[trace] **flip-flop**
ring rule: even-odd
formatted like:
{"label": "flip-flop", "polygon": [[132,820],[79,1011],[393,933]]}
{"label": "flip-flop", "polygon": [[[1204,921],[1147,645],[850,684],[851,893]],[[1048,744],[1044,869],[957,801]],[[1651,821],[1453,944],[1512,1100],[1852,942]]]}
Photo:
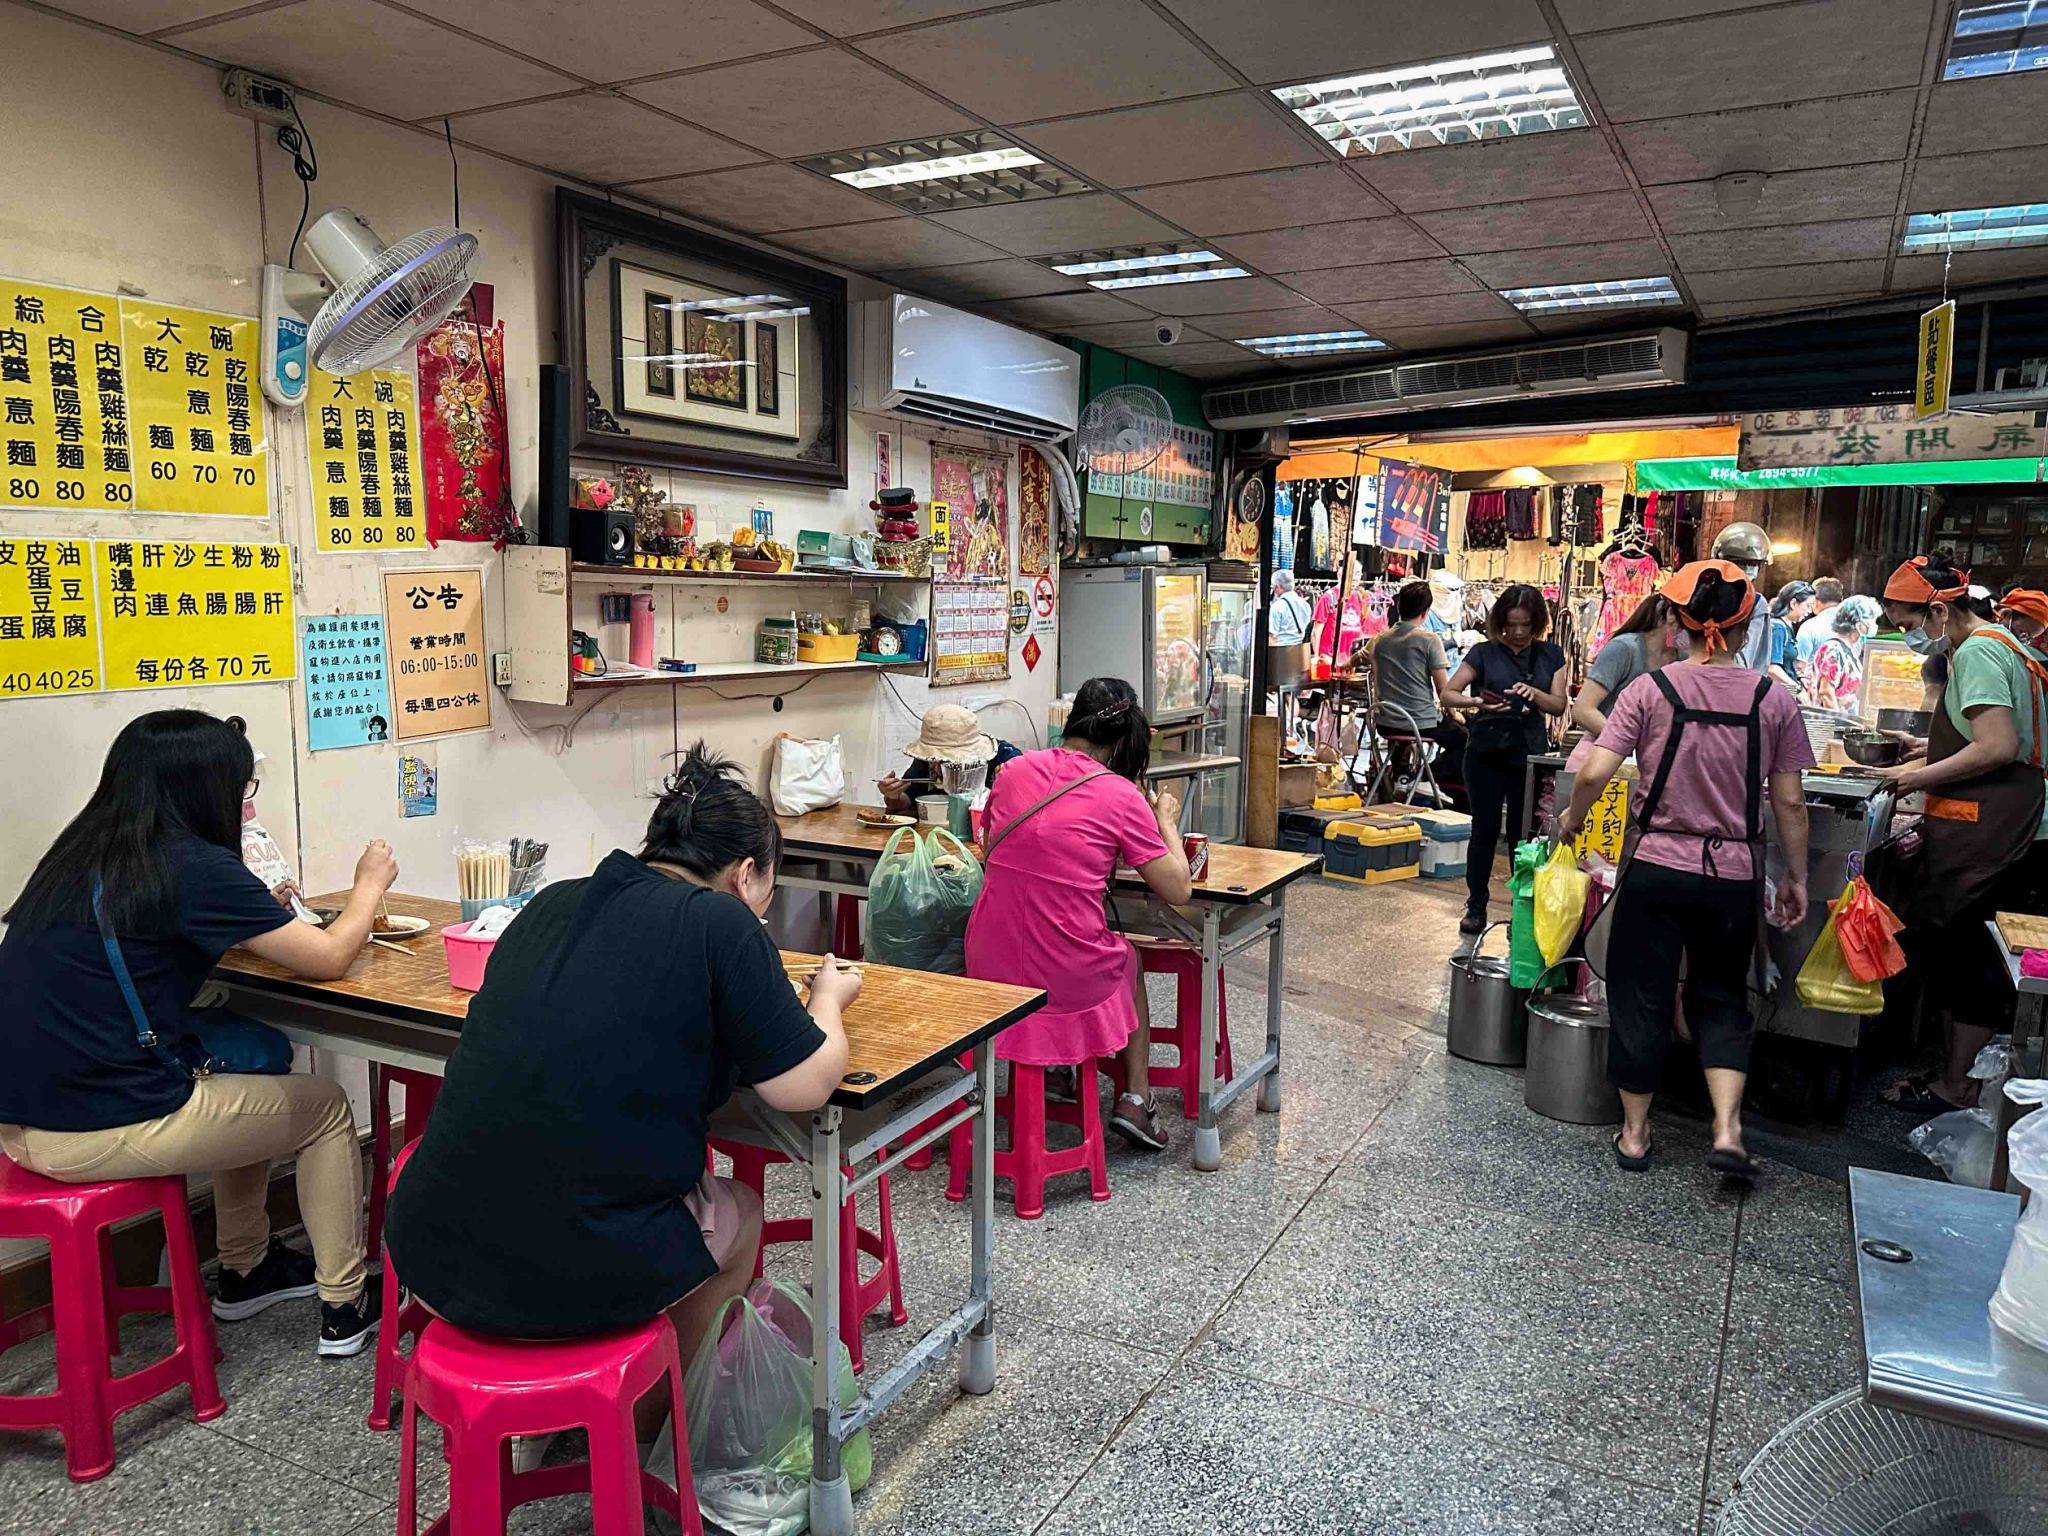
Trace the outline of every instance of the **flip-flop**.
{"label": "flip-flop", "polygon": [[1744,1180],[1753,1180],[1760,1171],[1760,1166],[1752,1156],[1745,1151],[1716,1148],[1709,1152],[1706,1159],[1708,1168],[1729,1177]]}
{"label": "flip-flop", "polygon": [[1642,1173],[1649,1170],[1654,1152],[1654,1142],[1647,1143],[1645,1152],[1639,1156],[1633,1156],[1624,1152],[1621,1147],[1621,1133],[1617,1132],[1611,1139],[1617,1164],[1622,1170],[1634,1173]]}

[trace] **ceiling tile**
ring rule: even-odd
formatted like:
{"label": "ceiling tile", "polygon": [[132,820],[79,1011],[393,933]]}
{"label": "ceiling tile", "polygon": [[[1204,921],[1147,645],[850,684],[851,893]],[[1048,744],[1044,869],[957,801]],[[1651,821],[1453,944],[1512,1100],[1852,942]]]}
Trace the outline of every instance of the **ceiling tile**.
{"label": "ceiling tile", "polygon": [[1633,192],[1622,191],[1553,198],[1420,214],[1415,221],[1454,254],[1535,248],[1586,243],[1589,236],[1607,240],[1647,238],[1654,234]]}
{"label": "ceiling tile", "polygon": [[933,215],[933,221],[1020,255],[1062,254],[1113,246],[1166,241],[1178,238],[1175,229],[1105,193],[1035,199],[1005,207],[989,207]]}
{"label": "ceiling tile", "polygon": [[[1068,325],[1061,334],[1110,348],[1124,350],[1156,344],[1156,319]],[[1214,337],[1205,330],[1189,325],[1183,328],[1181,345],[1215,341]]]}
{"label": "ceiling tile", "polygon": [[1999,148],[2048,143],[2048,72],[2031,72],[1936,84],[1930,92],[1919,153],[1936,156]]}
{"label": "ceiling tile", "polygon": [[66,13],[100,22],[127,32],[142,35],[247,7],[248,0],[58,0],[54,8]]}
{"label": "ceiling tile", "polygon": [[1779,228],[1675,235],[1668,240],[1674,255],[1687,274],[1742,267],[1784,265],[1883,257],[1889,250],[1892,224],[1888,217],[1787,226]]}
{"label": "ceiling tile", "polygon": [[1329,157],[1318,141],[1296,130],[1255,97],[1239,93],[1021,126],[1017,138],[1101,186],[1123,188],[1171,181],[1324,162]]}
{"label": "ceiling tile", "polygon": [[2033,203],[2048,200],[2048,145],[1970,154],[1919,158],[1915,167],[1907,205],[1907,212],[1932,212]]}
{"label": "ceiling tile", "polygon": [[1754,7],[1758,0],[1556,0],[1559,15],[1568,33],[1583,33],[1614,28],[1643,25]]}
{"label": "ceiling tile", "polygon": [[1775,105],[1620,125],[1615,132],[1638,179],[1647,184],[1705,179],[1738,169],[1777,172],[1903,159],[1910,137],[1916,91],[1898,90],[1824,101]]}
{"label": "ceiling tile", "polygon": [[954,132],[977,125],[956,109],[838,49],[828,48],[755,60],[631,86],[629,94],[777,156],[796,157]]}
{"label": "ceiling tile", "polygon": [[1405,298],[1482,291],[1481,284],[1452,260],[1442,258],[1278,275],[1288,287],[1311,299],[1330,305],[1387,298]]}
{"label": "ceiling tile", "polygon": [[690,0],[686,24],[681,26],[673,0],[403,0],[408,8],[596,81],[609,82],[667,70],[717,63],[814,43],[815,35],[748,0]]}
{"label": "ceiling tile", "polygon": [[178,48],[282,77],[306,89],[391,117],[415,119],[565,91],[577,85],[575,80],[449,31],[423,19],[364,0],[307,0],[284,8],[246,14],[177,33]]}
{"label": "ceiling tile", "polygon": [[979,302],[1086,290],[1087,285],[1080,280],[1063,276],[1040,264],[1017,258],[950,265],[940,269],[896,272],[884,269],[873,274],[884,281],[900,281],[909,287],[932,290],[938,297],[950,297]]}
{"label": "ceiling tile", "polygon": [[893,219],[783,232],[774,236],[774,242],[850,268],[865,271],[884,269],[895,271],[987,260],[991,253],[986,246],[916,217]]}
{"label": "ceiling tile", "polygon": [[1275,335],[1291,335],[1349,328],[1353,324],[1336,311],[1312,305],[1205,316],[1200,321],[1201,328],[1220,338],[1229,339]]}
{"label": "ceiling tile", "polygon": [[696,218],[753,233],[898,217],[896,210],[878,200],[820,176],[785,165],[763,165],[640,184],[629,188],[630,194]]}
{"label": "ceiling tile", "polygon": [[1703,320],[1724,320],[1793,313],[1825,308],[1844,303],[1852,303],[1882,296],[1874,291],[1789,298],[1740,300],[1699,304],[1698,311]]}
{"label": "ceiling tile", "polygon": [[1215,50],[1254,81],[1269,83],[1358,73],[1390,65],[1483,52],[1501,46],[1546,40],[1549,31],[1534,0],[1437,0],[1430,5],[1401,7],[1395,15],[1375,6],[1316,0],[1166,0],[1166,5]]}
{"label": "ceiling tile", "polygon": [[1378,336],[1393,330],[1439,325],[1513,322],[1519,324],[1519,315],[1506,301],[1491,293],[1474,293],[1401,300],[1388,300],[1340,307],[1340,311]]}
{"label": "ceiling tile", "polygon": [[[2048,275],[2048,245],[2000,250],[1956,253],[1948,274],[1949,287]],[[1943,287],[1942,256],[1932,255],[1898,259],[1894,264],[1890,291],[1895,293],[1936,292]]]}
{"label": "ceiling tile", "polygon": [[1757,191],[1755,203],[1740,207],[1739,193],[1718,191],[1712,180],[1657,185],[1646,189],[1661,228],[1668,234],[1771,226],[1870,217],[1889,217],[1896,210],[1902,172],[1899,162],[1771,174]]}
{"label": "ceiling tile", "polygon": [[1382,218],[1322,224],[1229,236],[1212,242],[1222,251],[1263,271],[1307,271],[1440,255],[1438,244],[1400,219]]}
{"label": "ceiling tile", "polygon": [[778,0],[782,8],[800,16],[821,29],[842,37],[951,17],[990,7],[992,0]]}
{"label": "ceiling tile", "polygon": [[1599,134],[1591,130],[1569,130],[1516,138],[1400,152],[1354,160],[1354,167],[1397,207],[1410,212],[1480,206],[1524,198],[1534,188],[1556,196],[1624,188],[1627,181],[1612,151]]}
{"label": "ceiling tile", "polygon": [[1341,166],[1327,164],[1144,188],[1130,194],[1134,200],[1178,224],[1206,237],[1236,232],[1288,229],[1325,220],[1338,221],[1388,213],[1392,210]]}
{"label": "ceiling tile", "polygon": [[1522,343],[1533,339],[1532,328],[1517,318],[1506,322],[1394,328],[1385,333],[1382,338],[1405,353],[1414,354],[1455,351],[1504,343]]}
{"label": "ceiling tile", "polygon": [[1184,339],[1181,343],[1166,346],[1150,345],[1125,348],[1126,354],[1140,361],[1173,371],[1182,371],[1193,366],[1222,364],[1235,366],[1248,362],[1262,364],[1266,361],[1245,349],[1226,342],[1189,342]]}
{"label": "ceiling tile", "polygon": [[610,183],[678,175],[753,161],[758,155],[635,103],[605,94],[585,94],[495,109],[455,119],[454,130],[461,141],[595,182]]}
{"label": "ceiling tile", "polygon": [[1136,291],[1143,294],[1140,303],[1163,315],[1200,316],[1286,307],[1295,296],[1282,286],[1265,278],[1250,278],[1161,286]]}
{"label": "ceiling tile", "polygon": [[1688,286],[1701,304],[1756,299],[1796,298],[1880,289],[1884,280],[1885,261],[1876,259],[1818,264],[1738,268],[1688,275]]}
{"label": "ceiling tile", "polygon": [[1621,122],[1915,85],[1920,77],[1929,24],[1929,0],[1810,0],[1580,38],[1576,46],[1590,86],[1607,120]]}
{"label": "ceiling tile", "polygon": [[1076,325],[1142,321],[1149,318],[1145,308],[1112,294],[1090,290],[1086,292],[1007,300],[984,305],[985,309],[1013,322],[1047,330]]}
{"label": "ceiling tile", "polygon": [[875,39],[860,45],[872,56],[947,97],[967,103],[995,122],[1013,123],[1226,90],[1236,83],[1173,27],[1137,0],[1055,0],[1049,4],[954,21]]}
{"label": "ceiling tile", "polygon": [[1655,241],[1638,240],[1469,256],[1463,261],[1473,274],[1496,289],[1587,281],[1669,275],[1670,262]]}

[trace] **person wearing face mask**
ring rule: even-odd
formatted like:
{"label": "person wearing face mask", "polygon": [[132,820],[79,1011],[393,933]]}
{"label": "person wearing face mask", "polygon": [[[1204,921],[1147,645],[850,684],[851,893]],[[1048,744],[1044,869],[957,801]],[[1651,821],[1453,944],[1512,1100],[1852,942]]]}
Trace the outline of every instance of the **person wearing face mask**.
{"label": "person wearing face mask", "polygon": [[1691,645],[1673,605],[1660,594],[1651,593],[1600,648],[1572,706],[1572,720],[1594,739],[1607,727],[1606,707],[1635,679],[1687,656]]}
{"label": "person wearing face mask", "polygon": [[[1773,560],[1769,534],[1760,526],[1750,522],[1737,522],[1729,525],[1716,536],[1711,549],[1711,559],[1733,564],[1755,590],[1764,568]],[[1762,673],[1768,670],[1771,651],[1770,625],[1766,623],[1753,623],[1748,626],[1747,637],[1734,660],[1736,666]]]}
{"label": "person wearing face mask", "polygon": [[1770,619],[1771,643],[1768,661],[1768,673],[1773,679],[1797,694],[1804,693],[1796,668],[1796,633],[1801,624],[1817,610],[1819,602],[1815,587],[1803,581],[1791,581],[1772,600]]}
{"label": "person wearing face mask", "polygon": [[1877,622],[1880,610],[1875,600],[1859,595],[1845,599],[1834,611],[1831,621],[1832,634],[1816,651],[1813,662],[1814,700],[1822,708],[1853,714],[1858,710],[1864,675],[1864,647]]}
{"label": "person wearing face mask", "polygon": [[[1930,555],[1916,555],[1891,574],[1891,579],[1885,583],[1880,605],[1884,610],[1884,622],[1878,625],[1874,640],[1902,640],[1923,656],[1943,645],[1942,638],[1927,621],[1927,609],[1935,591],[1928,577]],[[1932,567],[1938,573],[1947,570],[1945,565]]]}
{"label": "person wearing face mask", "polygon": [[478,1333],[534,1339],[581,1337],[644,1324],[666,1310],[690,1359],[723,1301],[742,1292],[752,1275],[762,1226],[759,1201],[747,1189],[706,1173],[708,1118],[744,1082],[774,1109],[797,1113],[823,1106],[847,1067],[842,1013],[861,993],[861,976],[827,956],[802,1002],[760,922],[772,899],[782,843],[775,819],[730,765],[698,743],[669,779],[638,855],[613,850],[589,877],[553,882],[523,907],[497,943],[426,1128],[392,1194],[385,1228],[393,1258],[411,1291],[441,1318]]}
{"label": "person wearing face mask", "polygon": [[2010,1016],[2009,980],[1983,929],[1999,910],[2029,910],[2027,894],[2039,886],[2044,851],[2043,709],[2048,667],[1995,619],[1990,593],[1936,556],[1919,568],[1928,584],[1928,624],[1949,641],[1949,674],[1940,705],[1933,712],[1925,759],[1882,771],[1900,795],[1925,792],[1920,861],[1906,909],[1904,941],[1911,962],[1941,983],[1927,989],[1943,1017],[1948,1054],[1939,1071],[1902,1079],[1884,1096],[1897,1107],[1922,1117],[1975,1104],[1978,1085],[1968,1074],[1979,1050]]}

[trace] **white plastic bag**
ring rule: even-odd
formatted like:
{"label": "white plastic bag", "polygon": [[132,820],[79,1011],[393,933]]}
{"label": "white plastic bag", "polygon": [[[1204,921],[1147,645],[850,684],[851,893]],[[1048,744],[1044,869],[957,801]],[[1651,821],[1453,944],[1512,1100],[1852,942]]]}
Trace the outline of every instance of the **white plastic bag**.
{"label": "white plastic bag", "polygon": [[[812,1306],[808,1293],[763,1279],[722,1308],[685,1374],[684,1393],[689,1433],[689,1459],[701,1514],[734,1536],[795,1536],[806,1528],[812,1465],[811,1374]],[[842,1447],[842,1464],[853,1492],[864,1488],[872,1473],[870,1437],[864,1429]],[[858,1393],[848,1350],[839,1344],[839,1379],[842,1405],[851,1405]],[[727,1327],[727,1319],[736,1308],[740,1315]]]}
{"label": "white plastic bag", "polygon": [[844,795],[845,781],[840,738],[804,739],[784,733],[775,738],[771,776],[771,804],[777,814],[793,816],[839,804]]}
{"label": "white plastic bag", "polygon": [[1988,1188],[1995,1149],[1995,1104],[2011,1069],[2012,1055],[2009,1037],[1998,1037],[1981,1049],[1968,1075],[1981,1084],[1977,1107],[1946,1112],[1926,1121],[1909,1134],[1909,1143],[1942,1170],[1951,1183],[1979,1188]]}
{"label": "white plastic bag", "polygon": [[[2048,1111],[2037,1111],[2016,1122],[2008,1136],[2010,1172],[2029,1187],[2033,1194],[2017,1223],[2001,1280],[1988,1308],[1994,1323],[2036,1349],[2048,1350]],[[2048,1080],[2013,1079],[2005,1084],[2005,1094],[2016,1103],[2032,1107],[2048,1102]]]}

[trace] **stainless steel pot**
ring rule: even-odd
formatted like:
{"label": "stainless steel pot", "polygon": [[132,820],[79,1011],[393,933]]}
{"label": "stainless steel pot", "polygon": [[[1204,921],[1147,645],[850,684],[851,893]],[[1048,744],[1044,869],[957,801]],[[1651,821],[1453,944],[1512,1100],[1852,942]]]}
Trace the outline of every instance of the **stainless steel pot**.
{"label": "stainless steel pot", "polygon": [[1605,1008],[1573,995],[1548,995],[1532,999],[1528,1004],[1527,1053],[1524,1094],[1526,1107],[1553,1120],[1590,1125],[1615,1124],[1623,1119],[1619,1095],[1608,1079],[1609,1020]]}
{"label": "stainless steel pot", "polygon": [[1468,952],[1452,957],[1448,1007],[1447,1047],[1451,1054],[1483,1064],[1518,1066],[1525,1061],[1528,1025],[1527,990],[1514,988],[1509,982],[1509,961],[1503,956],[1484,956],[1479,952],[1493,930],[1507,927],[1506,923],[1494,923],[1484,930]]}

